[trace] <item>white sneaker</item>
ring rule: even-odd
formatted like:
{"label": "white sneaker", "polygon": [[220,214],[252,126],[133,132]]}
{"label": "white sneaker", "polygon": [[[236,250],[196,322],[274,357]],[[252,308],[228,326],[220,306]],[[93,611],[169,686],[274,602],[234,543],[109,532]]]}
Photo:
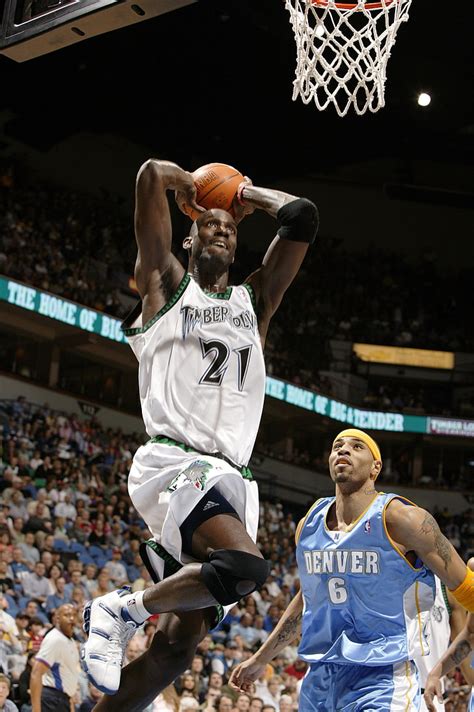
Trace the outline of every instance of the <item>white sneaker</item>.
{"label": "white sneaker", "polygon": [[130,589],[126,587],[102,596],[86,604],[83,614],[84,630],[88,635],[88,639],[81,651],[82,662],[89,678],[93,685],[106,694],[113,695],[117,692],[120,684],[121,670],[125,651],[129,641],[141,626],[132,619],[123,603],[122,599],[130,594]]}

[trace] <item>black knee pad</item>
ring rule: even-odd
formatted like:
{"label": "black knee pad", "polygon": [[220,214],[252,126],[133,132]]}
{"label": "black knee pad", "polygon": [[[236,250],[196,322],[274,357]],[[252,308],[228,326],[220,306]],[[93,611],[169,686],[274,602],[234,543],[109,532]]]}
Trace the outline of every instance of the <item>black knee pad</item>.
{"label": "black knee pad", "polygon": [[264,584],[270,572],[270,563],[264,559],[255,555],[237,550],[220,549],[213,552],[209,557],[209,561],[202,565],[201,577],[212,595],[222,605],[229,605],[238,601],[241,597],[253,592]]}

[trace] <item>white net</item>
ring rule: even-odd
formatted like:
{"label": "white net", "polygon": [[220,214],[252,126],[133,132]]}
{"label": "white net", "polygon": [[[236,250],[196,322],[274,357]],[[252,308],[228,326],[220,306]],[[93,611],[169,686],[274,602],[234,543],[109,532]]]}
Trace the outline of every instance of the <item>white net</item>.
{"label": "white net", "polygon": [[318,0],[319,5],[309,0],[285,0],[295,37],[297,49],[297,63],[293,94],[294,101],[299,95],[306,105],[314,100],[319,110],[325,110],[332,102],[340,116],[345,116],[352,106],[360,116],[367,111],[376,112],[385,105],[386,67],[401,23],[407,21],[412,0],[383,0],[376,2],[357,1],[353,7],[341,8],[332,0]]}

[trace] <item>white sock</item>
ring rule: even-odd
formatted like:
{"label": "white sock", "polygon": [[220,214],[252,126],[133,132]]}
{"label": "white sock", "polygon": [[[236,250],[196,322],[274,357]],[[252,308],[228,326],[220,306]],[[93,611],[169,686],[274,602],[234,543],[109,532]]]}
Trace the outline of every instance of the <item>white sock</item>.
{"label": "white sock", "polygon": [[144,591],[139,591],[127,596],[124,600],[124,605],[132,619],[139,624],[143,623],[153,614],[147,610],[143,602]]}

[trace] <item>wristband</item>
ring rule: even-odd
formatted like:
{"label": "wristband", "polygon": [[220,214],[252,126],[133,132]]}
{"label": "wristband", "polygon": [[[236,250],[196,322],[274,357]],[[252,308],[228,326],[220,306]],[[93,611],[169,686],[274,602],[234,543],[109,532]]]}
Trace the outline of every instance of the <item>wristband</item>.
{"label": "wristband", "polygon": [[243,191],[245,188],[247,184],[245,182],[241,182],[238,187],[236,195],[238,203],[242,206],[244,206],[245,205],[243,201]]}
{"label": "wristband", "polygon": [[450,591],[454,597],[460,604],[462,606],[471,613],[474,613],[474,572],[466,566],[466,575],[464,581],[455,589]]}

